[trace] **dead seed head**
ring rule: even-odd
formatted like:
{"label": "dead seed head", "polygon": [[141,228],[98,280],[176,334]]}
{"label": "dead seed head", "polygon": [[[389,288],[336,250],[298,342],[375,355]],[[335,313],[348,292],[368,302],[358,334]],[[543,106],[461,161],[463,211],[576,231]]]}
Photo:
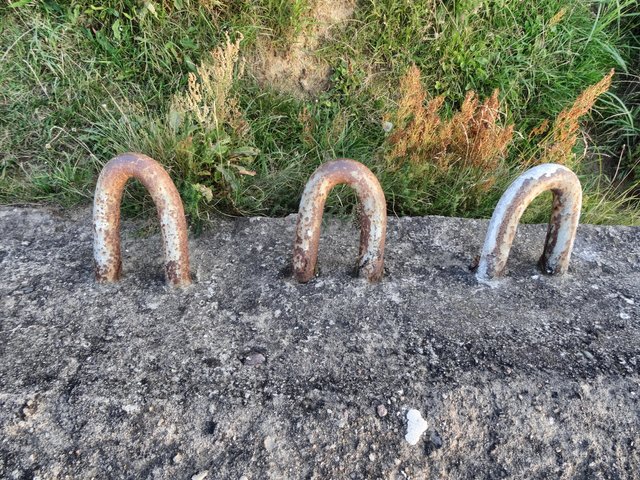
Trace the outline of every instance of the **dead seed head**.
{"label": "dead seed head", "polygon": [[230,125],[236,133],[242,135],[248,129],[248,125],[242,116],[238,108],[236,99],[231,97],[231,90],[235,79],[240,78],[244,72],[244,60],[239,56],[240,44],[243,38],[242,34],[237,33],[235,41],[231,41],[229,34],[225,32],[225,42],[210,53],[209,58],[203,61],[197,68],[197,75],[190,72],[188,78],[187,93],[176,95],[172,105],[173,109],[184,116],[192,116],[205,131],[217,130],[224,124]]}
{"label": "dead seed head", "polygon": [[[585,89],[577,98],[571,107],[564,109],[559,113],[554,122],[549,136],[543,144],[543,148],[544,152],[540,159],[540,163],[555,163],[566,164],[574,158],[573,150],[578,138],[580,127],[579,119],[589,112],[595,103],[599,96],[606,92],[610,87],[614,71],[613,69],[597,83]],[[531,135],[537,130],[535,128]]]}
{"label": "dead seed head", "polygon": [[397,111],[387,119],[394,125],[394,131],[387,140],[391,148],[386,158],[390,165],[396,168],[408,160],[414,164],[429,162],[444,171],[454,164],[464,167],[475,167],[487,172],[495,168],[504,155],[513,135],[513,125],[503,126],[498,121],[500,117],[499,104],[499,90],[495,90],[492,95],[481,103],[473,90],[467,93],[459,111],[449,119],[441,118],[440,111],[444,102],[444,96],[435,97],[424,104],[427,96],[420,78],[420,71],[416,66],[412,66],[400,81],[400,98]]}

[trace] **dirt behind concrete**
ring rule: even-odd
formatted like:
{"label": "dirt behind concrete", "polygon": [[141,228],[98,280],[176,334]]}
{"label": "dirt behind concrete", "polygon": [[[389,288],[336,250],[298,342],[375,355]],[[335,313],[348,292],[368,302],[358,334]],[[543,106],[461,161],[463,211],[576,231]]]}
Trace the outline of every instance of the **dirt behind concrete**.
{"label": "dirt behind concrete", "polygon": [[302,97],[316,96],[329,88],[331,69],[327,62],[318,56],[319,51],[331,37],[333,30],[343,28],[352,15],[356,6],[355,0],[316,0],[311,3],[309,11],[305,13],[304,26],[298,35],[285,47],[267,35],[259,36],[255,50],[249,57],[248,66],[250,71],[259,83],[279,91]]}
{"label": "dirt behind concrete", "polygon": [[[290,279],[290,260],[295,218],[220,220],[191,244],[193,270],[198,282],[184,291],[164,287],[159,235],[141,236],[139,223],[124,223],[124,279],[106,287],[93,283],[90,211],[70,213],[38,209],[0,208],[0,478],[174,478],[267,479],[286,478],[384,479],[461,478],[640,478],[640,230],[636,228],[580,226],[569,274],[559,278],[540,275],[535,266],[547,227],[522,224],[511,254],[508,277],[495,288],[479,285],[467,267],[480,249],[487,222],[436,217],[391,219],[387,237],[386,274],[381,284],[371,285],[353,276],[358,230],[348,221],[328,220],[321,245],[319,277],[304,286]],[[419,409],[429,428],[414,447],[405,440],[407,409]]]}

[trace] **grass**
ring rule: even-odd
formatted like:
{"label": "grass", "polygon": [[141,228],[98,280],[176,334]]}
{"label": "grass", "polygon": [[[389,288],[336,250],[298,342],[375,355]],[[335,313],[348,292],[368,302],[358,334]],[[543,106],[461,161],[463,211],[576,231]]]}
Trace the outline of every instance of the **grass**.
{"label": "grass", "polygon": [[[546,0],[522,1],[361,0],[348,19],[311,44],[306,42],[319,28],[319,0],[261,0],[250,2],[215,0],[64,2],[49,0],[19,2],[0,0],[0,203],[48,203],[72,205],[90,202],[98,171],[108,159],[123,151],[142,151],[165,164],[180,191],[191,223],[198,226],[215,211],[233,215],[285,215],[294,211],[307,178],[320,163],[336,157],[351,157],[368,165],[381,180],[391,213],[402,215],[436,214],[487,218],[505,188],[524,168],[544,158],[550,136],[531,134],[545,120],[551,123],[614,67],[613,84],[577,122],[576,140],[559,160],[577,170],[584,187],[584,222],[640,225],[640,59],[640,6],[637,0]],[[505,149],[489,149],[493,156],[473,163],[451,146],[439,153],[419,135],[414,157],[394,155],[398,131],[414,117],[399,118],[402,105],[401,82],[414,65],[418,69],[426,103],[440,97],[439,118],[447,125],[464,106],[469,91],[474,91],[480,103],[498,89],[494,128],[514,127]],[[252,59],[266,45],[283,57],[296,48],[312,49],[313,64],[331,66],[329,88],[309,94],[258,82]],[[356,199],[348,188],[337,188],[327,205],[334,212],[351,212]],[[140,186],[131,186],[125,199],[126,211],[148,210],[149,202]],[[525,221],[546,221],[550,203],[542,198],[526,212]],[[384,120],[394,123],[392,133],[381,128]],[[224,57],[237,42],[237,58]],[[436,160],[446,153],[446,166]]]}

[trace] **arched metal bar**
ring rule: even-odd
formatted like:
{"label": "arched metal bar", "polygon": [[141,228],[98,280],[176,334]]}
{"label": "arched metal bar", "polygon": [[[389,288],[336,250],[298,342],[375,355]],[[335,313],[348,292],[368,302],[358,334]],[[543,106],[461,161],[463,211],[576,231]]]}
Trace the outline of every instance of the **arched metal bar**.
{"label": "arched metal bar", "polygon": [[559,164],[541,164],[525,172],[512,183],[501,198],[491,218],[482,251],[476,276],[481,281],[491,280],[503,274],[519,221],[524,211],[535,197],[549,189],[553,194],[553,210],[549,224],[543,253],[539,261],[539,266],[543,272],[551,274],[561,274],[567,271],[581,211],[582,192],[579,180],[571,170]]}
{"label": "arched metal bar", "polygon": [[387,219],[385,197],[379,182],[373,173],[361,163],[348,159],[339,159],[321,165],[311,176],[304,190],[300,204],[293,254],[293,268],[295,278],[301,282],[307,282],[314,276],[318,253],[322,216],[327,197],[333,187],[339,184],[348,184],[355,190],[361,204],[361,228],[359,258],[359,272],[371,282],[381,280],[383,272],[383,261]]}
{"label": "arched metal bar", "polygon": [[107,163],[100,174],[95,191],[93,212],[95,273],[97,282],[115,282],[121,277],[120,216],[120,207],[125,185],[129,179],[133,177],[139,180],[149,192],[156,206],[162,230],[165,258],[165,270],[168,283],[174,286],[185,286],[191,283],[189,263],[187,228],[182,202],[178,192],[169,175],[160,164],[148,156],[137,153],[125,153],[114,158]]}

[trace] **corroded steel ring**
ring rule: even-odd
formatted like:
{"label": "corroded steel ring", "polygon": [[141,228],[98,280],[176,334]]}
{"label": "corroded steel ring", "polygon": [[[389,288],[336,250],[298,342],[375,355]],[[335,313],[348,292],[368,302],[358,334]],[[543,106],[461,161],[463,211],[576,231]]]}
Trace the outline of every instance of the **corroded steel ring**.
{"label": "corroded steel ring", "polygon": [[93,212],[95,273],[97,282],[115,282],[121,277],[120,216],[120,207],[125,185],[131,177],[138,179],[148,190],[156,206],[161,226],[165,256],[165,270],[168,283],[175,286],[185,286],[191,283],[189,263],[187,228],[183,207],[179,194],[169,175],[159,163],[147,156],[137,153],[125,153],[110,160],[100,173],[95,192]]}
{"label": "corroded steel ring", "polygon": [[541,164],[525,172],[512,183],[501,198],[490,221],[476,275],[479,281],[486,281],[499,277],[503,274],[511,247],[521,215],[534,198],[545,191],[550,190],[553,194],[553,209],[549,224],[543,253],[539,261],[539,265],[543,272],[551,274],[561,274],[567,271],[581,211],[582,192],[579,180],[571,170],[559,164]]}
{"label": "corroded steel ring", "polygon": [[385,197],[379,182],[373,173],[361,163],[348,159],[339,159],[321,165],[312,175],[306,185],[300,203],[293,253],[293,268],[295,278],[301,282],[307,282],[314,276],[318,253],[322,216],[327,197],[333,187],[339,184],[347,184],[354,188],[361,204],[361,230],[359,256],[359,272],[370,281],[379,281],[383,273],[383,261],[387,219]]}

